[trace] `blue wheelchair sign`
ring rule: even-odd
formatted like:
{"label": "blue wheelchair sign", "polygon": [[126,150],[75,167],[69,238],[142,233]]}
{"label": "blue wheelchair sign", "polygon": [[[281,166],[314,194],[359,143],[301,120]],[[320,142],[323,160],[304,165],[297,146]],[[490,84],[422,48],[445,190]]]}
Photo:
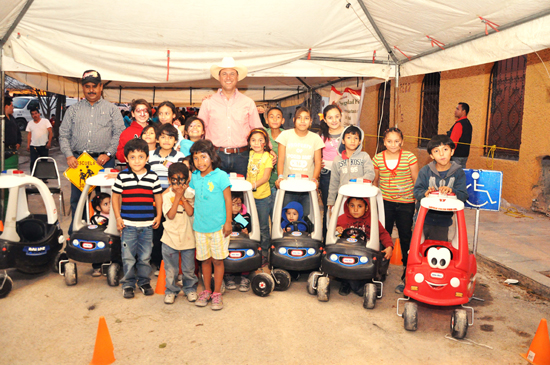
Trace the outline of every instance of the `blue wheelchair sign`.
{"label": "blue wheelchair sign", "polygon": [[468,169],[464,169],[466,176],[466,183],[467,191],[469,195],[468,199],[465,203],[465,207],[467,208],[492,211],[498,211],[500,208],[502,188],[502,181],[503,175],[501,171],[480,170]]}

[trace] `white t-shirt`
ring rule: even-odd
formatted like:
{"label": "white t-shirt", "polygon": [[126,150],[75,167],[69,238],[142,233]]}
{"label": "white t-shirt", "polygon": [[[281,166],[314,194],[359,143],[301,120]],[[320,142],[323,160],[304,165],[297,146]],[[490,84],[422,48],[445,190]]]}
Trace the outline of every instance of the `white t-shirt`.
{"label": "white t-shirt", "polygon": [[314,156],[316,151],[325,147],[325,145],[319,135],[309,131],[306,136],[302,137],[298,136],[294,129],[284,131],[277,137],[276,141],[286,147],[284,166],[284,171],[283,173],[285,178],[290,174],[302,174],[307,175],[310,179],[313,178],[314,166]]}
{"label": "white t-shirt", "polygon": [[39,146],[43,146],[47,145],[49,139],[48,136],[48,128],[52,128],[51,122],[47,119],[43,118],[37,123],[33,120],[28,123],[27,126],[26,131],[31,133],[31,141],[30,145],[38,147]]}

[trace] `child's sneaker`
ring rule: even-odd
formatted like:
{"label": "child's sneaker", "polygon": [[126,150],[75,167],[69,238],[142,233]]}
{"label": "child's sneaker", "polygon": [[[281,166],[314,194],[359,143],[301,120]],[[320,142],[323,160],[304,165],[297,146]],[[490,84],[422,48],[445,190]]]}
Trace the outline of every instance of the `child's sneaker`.
{"label": "child's sneaker", "polygon": [[240,292],[246,292],[250,290],[250,280],[247,278],[243,276],[242,275],[240,284],[239,289]]}
{"label": "child's sneaker", "polygon": [[92,277],[100,277],[102,275],[101,268],[93,268],[92,275]]}
{"label": "child's sneaker", "polygon": [[187,298],[189,302],[196,302],[198,297],[196,291],[194,291],[187,294]]}
{"label": "child's sneaker", "polygon": [[164,303],[167,304],[173,304],[175,300],[176,296],[174,293],[167,293],[165,296]]}
{"label": "child's sneaker", "polygon": [[150,284],[145,284],[139,287],[141,291],[142,291],[144,295],[149,296],[153,295],[154,293],[154,291]]}
{"label": "child's sneaker", "polygon": [[405,288],[405,284],[404,281],[402,281],[396,286],[395,291],[395,293],[402,294],[403,294],[404,288]]}
{"label": "child's sneaker", "polygon": [[214,310],[219,310],[223,309],[223,305],[222,294],[220,293],[216,293],[212,294],[212,302],[211,309]]}
{"label": "child's sneaker", "polygon": [[205,291],[202,291],[198,298],[195,302],[195,305],[201,307],[205,307],[210,299],[212,295],[212,292],[207,290],[203,290]]}
{"label": "child's sneaker", "polygon": [[231,275],[227,275],[224,279],[226,289],[233,290],[237,289],[237,286],[235,280],[235,276]]}
{"label": "child's sneaker", "polygon": [[123,288],[123,297],[127,299],[134,298],[134,288],[130,287],[125,287],[127,288]]}

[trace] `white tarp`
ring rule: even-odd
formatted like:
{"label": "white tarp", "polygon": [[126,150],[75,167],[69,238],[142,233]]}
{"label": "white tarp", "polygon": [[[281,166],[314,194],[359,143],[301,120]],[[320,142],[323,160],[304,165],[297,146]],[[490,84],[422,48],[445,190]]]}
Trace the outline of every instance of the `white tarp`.
{"label": "white tarp", "polygon": [[[120,0],[116,1],[34,0],[3,46],[5,57],[4,70],[13,72],[20,82],[31,69],[37,72],[26,79],[31,85],[57,92],[78,86],[78,79],[86,69],[97,69],[105,80],[114,80],[106,86],[106,93],[118,96],[126,92],[115,91],[116,86],[133,89],[132,95],[143,94],[144,90],[136,87],[160,88],[168,83],[186,88],[187,83],[199,83],[198,89],[210,83],[209,67],[227,55],[248,67],[250,78],[266,78],[266,91],[254,89],[248,91],[255,100],[272,100],[295,94],[295,90],[270,90],[278,78],[306,77],[319,78],[357,77],[386,79],[395,75],[395,68],[387,63],[400,63],[402,77],[481,64],[536,51],[550,46],[550,2],[546,0],[464,0],[460,2],[415,0],[323,0],[235,1],[207,0],[199,2],[167,0],[157,2]],[[0,5],[0,36],[4,36],[27,1],[23,0],[1,0]],[[499,25],[497,33],[490,26],[486,37],[484,19]],[[431,38],[448,48],[441,51]],[[324,83],[310,80],[309,86],[314,87]],[[174,94],[178,91],[168,89],[163,92]],[[372,24],[364,9],[371,15]]]}

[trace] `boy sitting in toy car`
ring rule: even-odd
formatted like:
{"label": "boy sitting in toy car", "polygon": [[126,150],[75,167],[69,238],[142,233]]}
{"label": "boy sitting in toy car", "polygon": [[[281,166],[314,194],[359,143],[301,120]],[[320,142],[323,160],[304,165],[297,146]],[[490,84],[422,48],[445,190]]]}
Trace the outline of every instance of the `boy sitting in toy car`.
{"label": "boy sitting in toy car", "polygon": [[297,202],[290,202],[283,208],[282,213],[282,221],[281,226],[284,232],[289,232],[296,231],[307,232],[308,228],[307,223],[303,219],[303,208],[301,204]]}
{"label": "boy sitting in toy car", "polygon": [[[354,228],[365,233],[366,239],[370,239],[371,223],[371,215],[369,207],[368,200],[363,198],[349,197],[344,206],[344,214],[338,217],[336,231],[341,234],[345,229]],[[379,237],[380,243],[386,248],[381,252],[385,253],[384,259],[388,260],[391,258],[393,250],[393,243],[391,237],[380,222],[378,220]],[[361,280],[343,280],[339,292],[340,295],[348,295],[351,289],[359,296],[363,295],[365,281]]]}

